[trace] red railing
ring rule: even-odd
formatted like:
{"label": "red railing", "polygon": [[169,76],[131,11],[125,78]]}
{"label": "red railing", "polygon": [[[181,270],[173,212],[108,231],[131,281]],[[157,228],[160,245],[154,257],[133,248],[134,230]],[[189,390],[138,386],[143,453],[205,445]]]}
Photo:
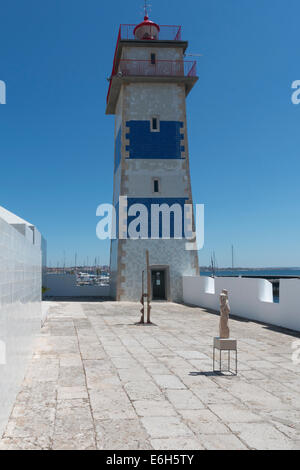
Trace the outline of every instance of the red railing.
{"label": "red railing", "polygon": [[168,76],[191,77],[196,77],[196,62],[194,61],[174,60],[176,61],[162,60],[156,60],[155,64],[152,64],[150,60],[141,60],[125,59],[120,61],[118,72],[121,76]]}
{"label": "red railing", "polygon": [[[136,26],[131,24],[121,24],[119,30],[118,37],[116,46],[111,77],[112,78],[117,72],[116,56],[117,52],[120,39],[121,40],[134,40],[135,37],[133,32]],[[160,31],[158,39],[161,40],[168,40],[181,41],[181,34],[182,30],[181,26],[175,26],[162,25],[160,27]],[[194,65],[187,75],[188,76],[196,76],[196,63]],[[110,78],[109,91],[108,89],[107,100],[108,101],[110,93],[112,81]]]}
{"label": "red railing", "polygon": [[[160,25],[160,30],[158,38],[160,40],[169,40],[180,41],[181,39],[181,32],[182,30],[181,26],[175,25],[170,26],[168,25],[162,25],[161,27]],[[135,39],[135,37],[133,32],[136,26],[137,25],[129,24],[122,24],[120,27],[120,39],[125,40],[131,40]]]}
{"label": "red railing", "polygon": [[116,73],[116,58],[119,42],[121,38],[121,27],[120,27],[118,35],[117,42],[115,50],[113,63],[112,72],[110,79],[109,87],[107,95],[107,103],[108,101],[112,84],[112,78]]}

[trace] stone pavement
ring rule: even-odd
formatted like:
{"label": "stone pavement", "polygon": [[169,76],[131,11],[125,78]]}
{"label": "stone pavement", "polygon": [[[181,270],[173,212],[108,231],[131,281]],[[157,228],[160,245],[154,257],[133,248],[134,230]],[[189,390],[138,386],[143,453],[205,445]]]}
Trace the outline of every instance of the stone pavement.
{"label": "stone pavement", "polygon": [[51,304],[49,318],[38,339],[30,366],[0,445],[0,449],[157,449],[177,450],[182,449],[300,449],[300,366],[292,363],[292,343],[300,337],[291,333],[244,320],[230,319],[231,335],[239,340],[239,373],[238,377],[218,376],[212,373],[212,341],[218,330],[218,316],[201,309],[167,303],[153,303],[152,318],[157,326],[137,326],[133,323],[138,320],[140,305],[132,303],[59,302]]}

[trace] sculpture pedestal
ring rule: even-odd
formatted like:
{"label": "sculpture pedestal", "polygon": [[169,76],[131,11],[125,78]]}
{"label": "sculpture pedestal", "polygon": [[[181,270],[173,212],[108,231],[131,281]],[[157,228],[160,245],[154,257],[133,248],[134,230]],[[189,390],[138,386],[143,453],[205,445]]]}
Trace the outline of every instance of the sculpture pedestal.
{"label": "sculpture pedestal", "polygon": [[[219,337],[215,337],[217,338],[214,338],[213,349],[213,371],[216,372],[222,373],[222,351],[227,351],[228,355],[228,369],[225,371],[234,374],[232,375],[237,375],[237,340],[231,338],[225,339]],[[219,350],[220,357],[219,359],[219,363],[220,367],[218,371],[215,368],[215,350]],[[235,374],[231,369],[231,351],[235,351]]]}

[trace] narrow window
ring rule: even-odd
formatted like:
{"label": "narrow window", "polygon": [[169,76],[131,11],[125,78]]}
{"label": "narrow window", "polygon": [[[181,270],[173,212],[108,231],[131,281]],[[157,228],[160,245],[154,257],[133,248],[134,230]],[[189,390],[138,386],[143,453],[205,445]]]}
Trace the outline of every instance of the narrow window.
{"label": "narrow window", "polygon": [[154,65],[156,64],[156,54],[155,53],[151,53],[151,64]]}
{"label": "narrow window", "polygon": [[154,181],[154,193],[159,193],[159,181],[160,180],[156,179]]}
{"label": "narrow window", "polygon": [[160,121],[159,116],[153,116],[150,120],[150,128],[151,132],[160,132]]}

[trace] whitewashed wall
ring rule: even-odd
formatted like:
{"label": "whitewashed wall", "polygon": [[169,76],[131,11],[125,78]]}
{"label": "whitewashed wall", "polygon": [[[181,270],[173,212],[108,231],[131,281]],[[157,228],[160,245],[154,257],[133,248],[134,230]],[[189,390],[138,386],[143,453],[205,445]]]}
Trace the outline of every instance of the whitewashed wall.
{"label": "whitewashed wall", "polygon": [[219,295],[223,288],[228,290],[232,314],[248,319],[262,322],[290,329],[300,331],[300,309],[298,297],[298,293],[300,288],[300,280],[296,279],[284,279],[280,280],[280,303],[273,303],[272,285],[269,281],[262,279],[234,278],[211,278],[198,276],[196,277],[183,277],[183,298],[185,303],[215,310],[219,310]]}
{"label": "whitewashed wall", "polygon": [[110,286],[76,286],[76,275],[66,274],[46,274],[45,279],[46,287],[49,289],[46,293],[46,297],[109,297],[110,293]]}
{"label": "whitewashed wall", "polygon": [[0,436],[2,434],[26,370],[31,355],[35,337],[40,332],[42,314],[41,301],[41,237],[38,231],[31,225],[0,208]]}

